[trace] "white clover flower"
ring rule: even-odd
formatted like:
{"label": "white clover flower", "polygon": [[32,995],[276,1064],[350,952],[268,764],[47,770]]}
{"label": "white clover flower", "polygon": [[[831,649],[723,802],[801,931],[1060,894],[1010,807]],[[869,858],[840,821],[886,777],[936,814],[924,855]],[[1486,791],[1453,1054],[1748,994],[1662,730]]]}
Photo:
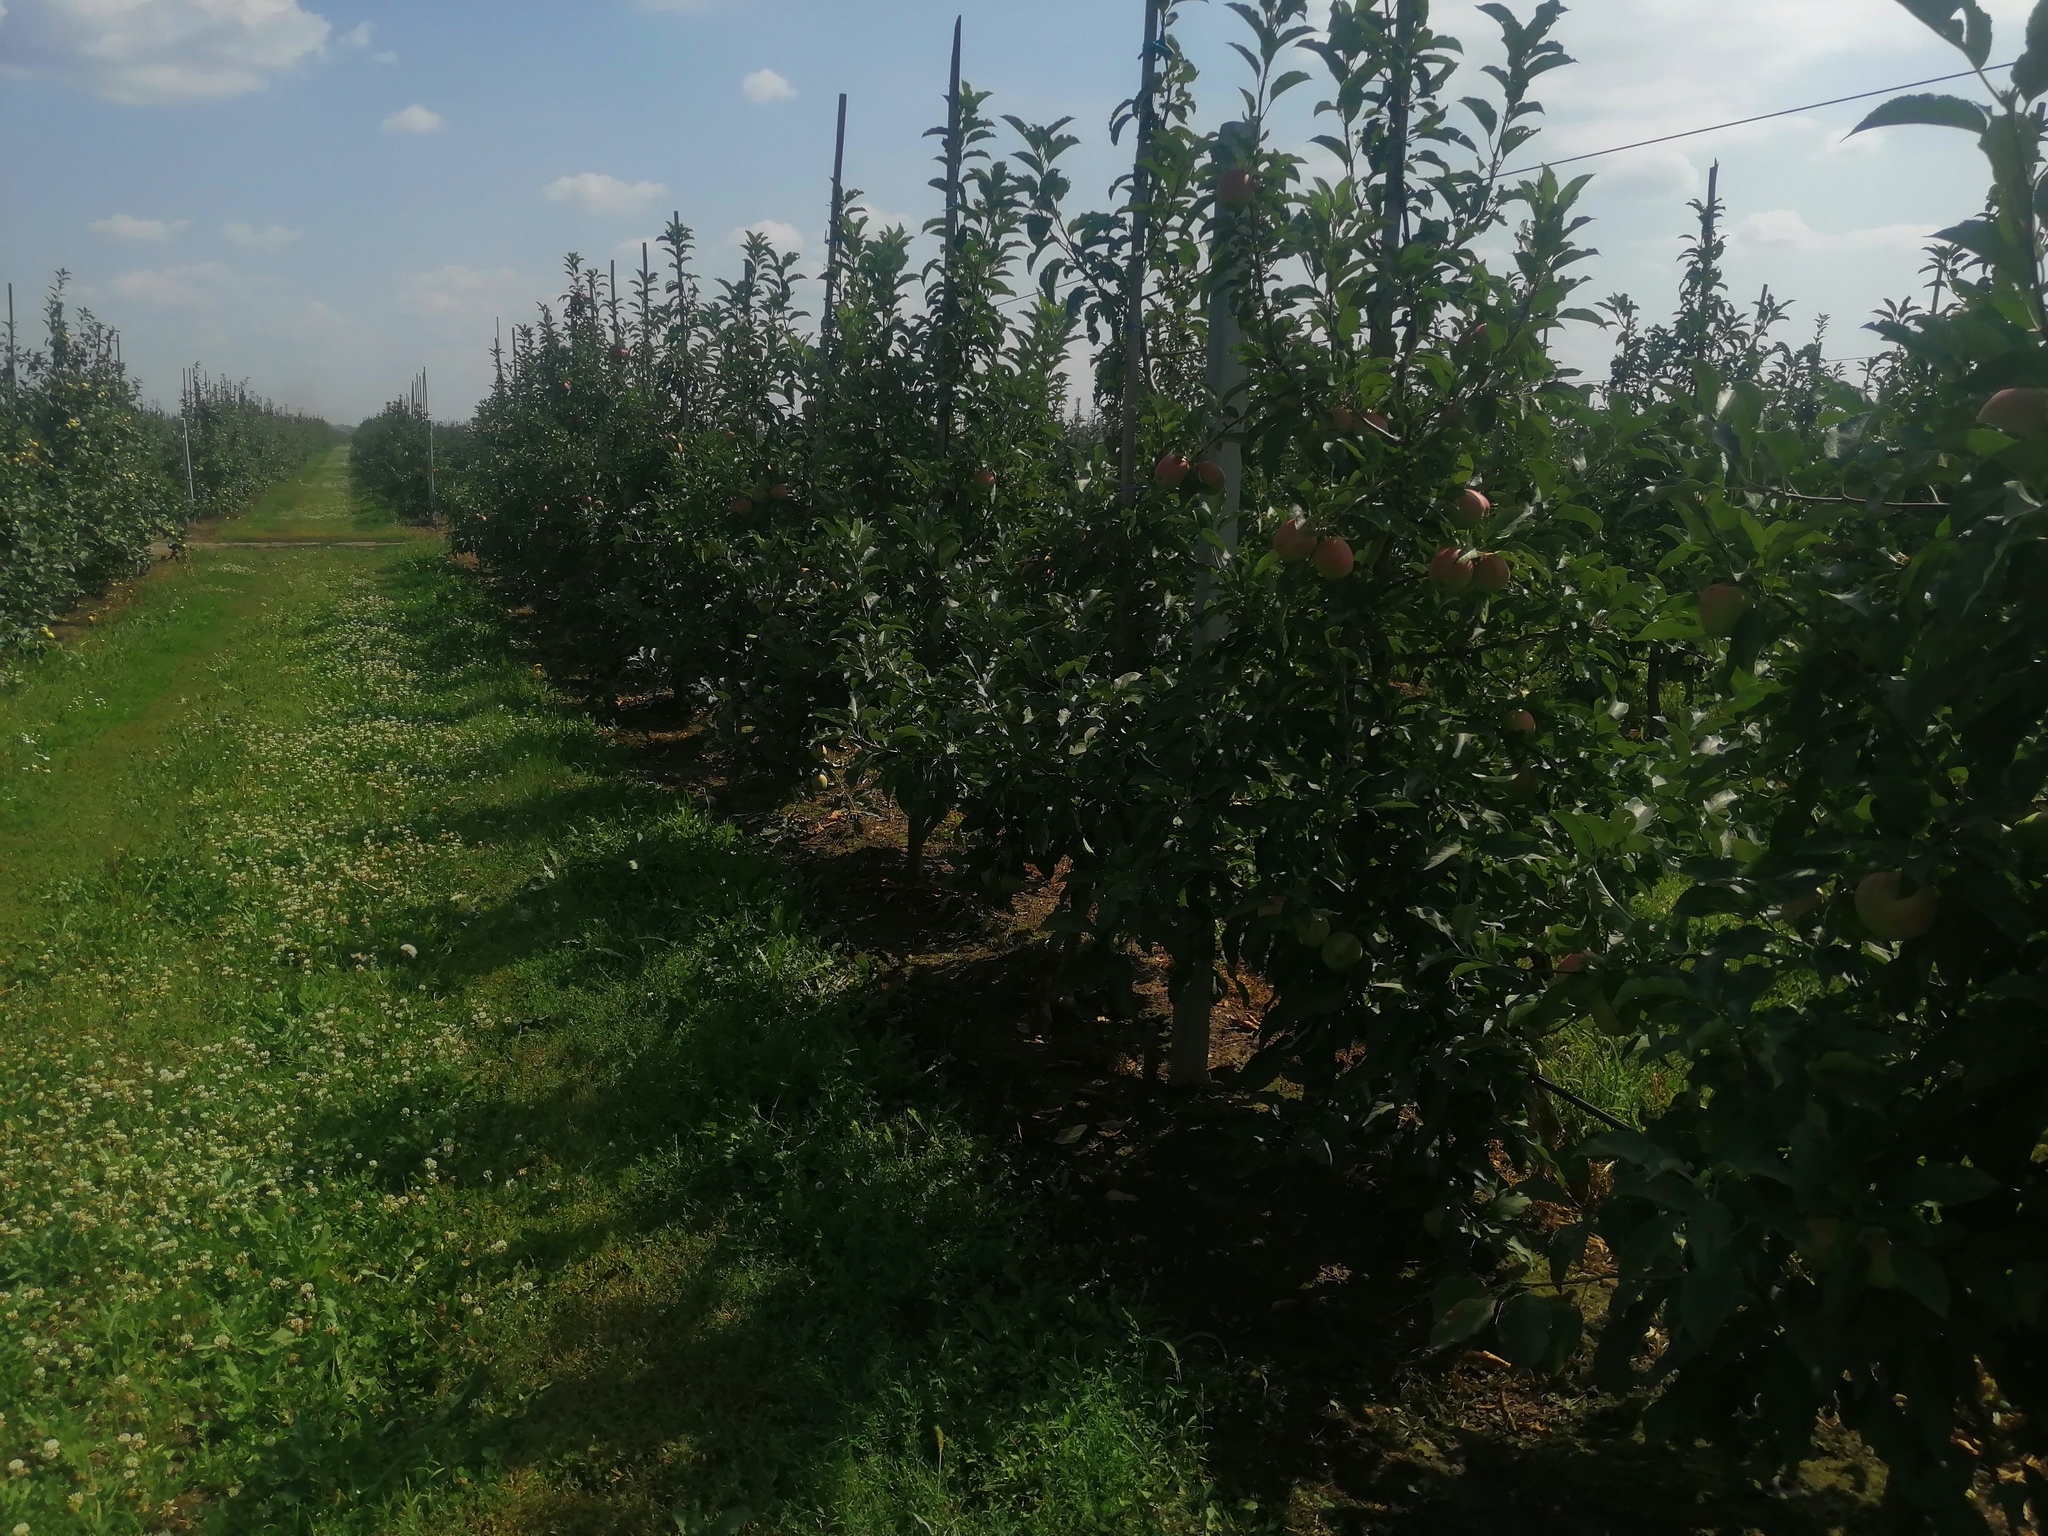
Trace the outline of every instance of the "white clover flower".
{"label": "white clover flower", "polygon": [[227,1347],[231,1344],[231,1340],[229,1336],[225,1334],[217,1334],[213,1340],[214,1346],[223,1348]]}
{"label": "white clover flower", "polygon": [[54,1439],[46,1439],[41,1446],[42,1453],[45,1458],[55,1458],[59,1453],[61,1448],[59,1440]]}

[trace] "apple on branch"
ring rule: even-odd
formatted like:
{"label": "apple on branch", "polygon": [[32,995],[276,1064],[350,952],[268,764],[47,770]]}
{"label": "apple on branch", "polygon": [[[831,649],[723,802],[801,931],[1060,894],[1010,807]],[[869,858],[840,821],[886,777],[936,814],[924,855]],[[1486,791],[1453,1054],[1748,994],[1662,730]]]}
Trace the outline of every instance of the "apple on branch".
{"label": "apple on branch", "polygon": [[1474,575],[1473,566],[1456,547],[1446,547],[1438,551],[1429,563],[1427,574],[1429,580],[1445,593],[1460,593],[1470,586]]}
{"label": "apple on branch", "polygon": [[1898,942],[1920,937],[1931,929],[1937,916],[1938,896],[1933,886],[1923,886],[1909,896],[1899,896],[1902,877],[1900,871],[1882,871],[1868,874],[1857,886],[1854,902],[1858,917],[1875,936],[1888,942]]}
{"label": "apple on branch", "polygon": [[1306,560],[1316,553],[1319,539],[1298,517],[1283,522],[1275,529],[1271,546],[1281,559],[1292,562]]}
{"label": "apple on branch", "polygon": [[1318,573],[1326,579],[1337,580],[1348,576],[1354,568],[1354,555],[1347,541],[1333,535],[1318,542],[1313,553],[1313,561]]}

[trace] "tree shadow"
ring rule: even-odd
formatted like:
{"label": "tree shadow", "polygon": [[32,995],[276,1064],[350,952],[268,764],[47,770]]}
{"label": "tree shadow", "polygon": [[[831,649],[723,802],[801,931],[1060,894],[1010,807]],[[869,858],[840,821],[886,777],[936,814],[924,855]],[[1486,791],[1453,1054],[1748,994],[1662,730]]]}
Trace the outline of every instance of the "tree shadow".
{"label": "tree shadow", "polygon": [[[459,1109],[461,1142],[492,1167],[545,1148],[579,1198],[522,1215],[516,1258],[554,1278],[554,1295],[504,1338],[489,1371],[493,1394],[515,1408],[360,1432],[351,1458],[397,1475],[495,1463],[510,1502],[485,1529],[584,1532],[717,1528],[826,1508],[966,1508],[980,1530],[1149,1529],[1163,1510],[1201,1498],[1140,1463],[1196,1414],[1172,1377],[1200,1384],[1203,1419],[1181,1461],[1207,1454],[1218,1498],[1318,1508],[1323,1530],[1569,1533],[1868,1530],[1870,1503],[1846,1486],[1767,1489],[1717,1456],[1642,1446],[1631,1406],[1426,1349],[1437,1249],[1368,1163],[1265,1162],[1247,1154],[1246,1113],[1225,1092],[1190,1099],[1158,1081],[1151,1017],[1107,1018],[1057,997],[1049,953],[985,903],[902,882],[900,855],[871,841],[786,840],[783,863],[648,785],[644,761],[608,748],[576,761],[587,780],[536,783],[421,825],[509,850],[548,849],[548,878],[461,917],[424,905],[384,914],[380,933],[423,933],[418,980],[442,995],[493,983],[493,1052]],[[477,686],[511,628],[480,588],[418,562],[397,567],[392,586],[451,717],[497,707]],[[405,1145],[407,1098],[397,1088],[323,1130],[343,1143]],[[810,937],[822,923],[853,948],[893,958],[869,984],[825,963]],[[503,777],[546,732],[463,765]],[[1087,1503],[1097,1524],[1054,1514]]]}

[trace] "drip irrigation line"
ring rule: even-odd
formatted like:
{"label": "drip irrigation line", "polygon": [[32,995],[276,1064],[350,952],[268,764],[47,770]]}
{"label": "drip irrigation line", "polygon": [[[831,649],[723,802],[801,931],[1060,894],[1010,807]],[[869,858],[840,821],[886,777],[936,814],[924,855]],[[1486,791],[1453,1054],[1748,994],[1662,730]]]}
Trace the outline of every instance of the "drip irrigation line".
{"label": "drip irrigation line", "polygon": [[[1520,175],[1546,168],[1551,168],[1747,125],[1940,83],[1976,77],[1978,71],[1970,70],[1868,91],[1692,129],[1551,161],[1537,162],[1501,173],[1503,177]],[[1987,66],[1987,71],[2011,69],[2012,63]]]}
{"label": "drip irrigation line", "polygon": [[1601,1121],[1613,1129],[1621,1131],[1635,1131],[1635,1127],[1592,1104],[1582,1097],[1538,1072],[1531,1071],[1530,1076],[1538,1086],[1581,1111]]}

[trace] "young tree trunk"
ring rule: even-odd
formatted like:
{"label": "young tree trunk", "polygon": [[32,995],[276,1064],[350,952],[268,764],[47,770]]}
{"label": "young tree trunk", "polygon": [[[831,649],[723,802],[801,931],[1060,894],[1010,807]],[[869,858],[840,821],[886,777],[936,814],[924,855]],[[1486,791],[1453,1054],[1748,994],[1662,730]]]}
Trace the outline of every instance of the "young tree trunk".
{"label": "young tree trunk", "polygon": [[1176,1087],[1199,1087],[1209,1082],[1210,1027],[1214,1001],[1215,930],[1213,922],[1205,912],[1191,917],[1174,952],[1171,985],[1173,1024],[1169,1058],[1169,1082]]}
{"label": "young tree trunk", "polygon": [[914,884],[921,884],[924,876],[924,849],[931,827],[931,817],[916,813],[909,813],[907,819],[908,823],[906,836],[905,861],[907,879]]}

